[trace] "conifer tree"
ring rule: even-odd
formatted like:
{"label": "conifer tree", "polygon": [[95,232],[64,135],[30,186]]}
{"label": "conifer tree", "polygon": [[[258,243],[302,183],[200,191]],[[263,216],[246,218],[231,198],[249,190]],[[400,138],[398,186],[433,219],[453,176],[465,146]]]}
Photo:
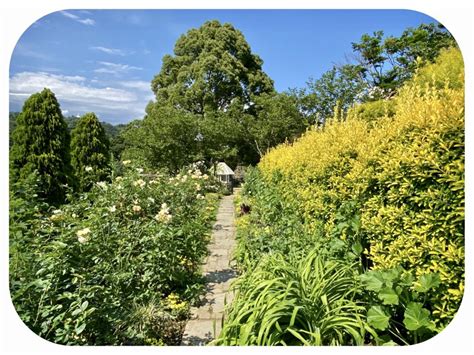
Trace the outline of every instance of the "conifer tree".
{"label": "conifer tree", "polygon": [[36,171],[39,179],[39,187],[42,197],[52,203],[61,203],[64,199],[66,183],[70,183],[71,170],[69,150],[70,136],[58,102],[53,92],[45,87],[41,92],[31,95],[25,102],[21,113],[17,118],[17,125],[12,135],[12,146],[10,152],[10,177],[12,181],[26,178]]}
{"label": "conifer tree", "polygon": [[87,113],[79,119],[76,126],[71,133],[72,138],[71,143],[71,156],[72,164],[80,191],[85,191],[89,190],[93,183],[106,179],[110,173],[110,144],[103,127],[94,113]]}

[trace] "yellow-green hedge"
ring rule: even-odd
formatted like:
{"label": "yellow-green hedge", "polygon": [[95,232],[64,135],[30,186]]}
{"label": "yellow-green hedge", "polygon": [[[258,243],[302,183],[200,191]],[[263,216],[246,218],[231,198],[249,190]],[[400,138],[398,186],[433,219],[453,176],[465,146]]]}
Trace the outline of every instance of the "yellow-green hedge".
{"label": "yellow-green hedge", "polygon": [[308,227],[315,229],[324,221],[322,233],[329,238],[335,226],[338,213],[345,202],[354,201],[359,211],[361,222],[361,232],[367,245],[366,254],[373,264],[374,269],[388,268],[400,265],[420,275],[429,272],[439,272],[442,282],[440,292],[431,300],[433,315],[440,326],[446,325],[456,312],[463,294],[464,276],[464,68],[460,51],[454,48],[442,52],[436,63],[424,66],[392,101],[363,104],[350,111],[344,123],[334,119],[323,128],[309,131],[293,144],[281,144],[264,156],[259,166],[267,180],[277,171],[283,176],[279,186],[287,199],[298,202]]}

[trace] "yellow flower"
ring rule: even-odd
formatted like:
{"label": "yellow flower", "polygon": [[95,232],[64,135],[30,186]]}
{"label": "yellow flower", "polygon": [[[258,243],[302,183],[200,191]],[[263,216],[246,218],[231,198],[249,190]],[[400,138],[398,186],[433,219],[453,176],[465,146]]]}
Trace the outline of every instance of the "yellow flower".
{"label": "yellow flower", "polygon": [[141,206],[137,205],[134,205],[132,208],[132,210],[136,213],[140,212],[142,210]]}
{"label": "yellow flower", "polygon": [[144,180],[140,179],[134,182],[133,183],[134,186],[140,186],[138,187],[143,188],[146,184],[146,182]]}
{"label": "yellow flower", "polygon": [[76,232],[77,236],[84,236],[88,235],[91,231],[90,228],[85,228]]}
{"label": "yellow flower", "polygon": [[169,307],[173,310],[177,310],[181,309],[186,308],[187,304],[187,302],[185,301],[181,301],[178,295],[171,293],[167,298],[166,300],[168,304]]}

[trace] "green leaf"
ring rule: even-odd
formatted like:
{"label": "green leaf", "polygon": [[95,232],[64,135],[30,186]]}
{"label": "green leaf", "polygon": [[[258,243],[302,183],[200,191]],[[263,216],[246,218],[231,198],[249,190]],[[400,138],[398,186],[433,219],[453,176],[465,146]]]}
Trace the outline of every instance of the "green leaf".
{"label": "green leaf", "polygon": [[412,286],[414,279],[414,278],[410,272],[405,272],[401,275],[399,284],[402,286]]}
{"label": "green leaf", "polygon": [[422,275],[418,280],[414,288],[416,292],[424,293],[437,286],[440,284],[440,279],[439,274],[435,273],[430,273],[428,274]]}
{"label": "green leaf", "polygon": [[382,307],[380,306],[372,306],[369,310],[367,314],[367,320],[369,324],[375,328],[380,330],[384,330],[388,327],[390,316],[386,315]]}
{"label": "green leaf", "polygon": [[86,327],[86,323],[82,323],[81,325],[77,326],[76,325],[75,331],[77,335],[81,334],[85,328]]}
{"label": "green leaf", "polygon": [[381,289],[383,285],[383,281],[382,276],[379,271],[371,271],[369,272],[361,275],[360,278],[365,288],[372,291],[379,292]]}
{"label": "green leaf", "polygon": [[399,299],[397,294],[396,291],[391,288],[387,287],[385,287],[379,292],[378,297],[382,300],[384,305],[398,305],[399,303]]}
{"label": "green leaf", "polygon": [[405,310],[403,323],[408,330],[414,331],[420,328],[425,327],[431,327],[431,322],[429,317],[430,313],[427,309],[423,308],[421,303],[415,302],[410,302]]}
{"label": "green leaf", "polygon": [[82,309],[81,308],[77,308],[71,313],[73,317],[74,316],[75,316],[82,312]]}
{"label": "green leaf", "polygon": [[392,340],[389,341],[382,344],[380,345],[385,346],[397,346],[399,345]]}
{"label": "green leaf", "polygon": [[357,242],[352,245],[352,250],[356,255],[360,255],[362,253],[363,249],[362,245],[358,242]]}
{"label": "green leaf", "polygon": [[83,302],[81,306],[82,311],[85,311],[87,308],[89,304],[89,303],[87,300]]}
{"label": "green leaf", "polygon": [[382,277],[384,281],[386,281],[387,284],[396,280],[400,277],[401,271],[403,269],[399,268],[391,268],[393,269],[389,269],[382,272]]}

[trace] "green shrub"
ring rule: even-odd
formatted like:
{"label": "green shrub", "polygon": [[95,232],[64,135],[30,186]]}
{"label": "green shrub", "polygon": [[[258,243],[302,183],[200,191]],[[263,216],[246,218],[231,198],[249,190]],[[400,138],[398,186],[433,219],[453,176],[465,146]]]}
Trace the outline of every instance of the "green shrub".
{"label": "green shrub", "polygon": [[[224,326],[227,342],[256,343],[253,329],[237,333],[237,314],[244,320],[245,298],[251,304],[258,295],[251,293],[263,278],[270,284],[279,282],[279,275],[268,269],[265,275],[252,276],[260,259],[273,258],[289,265],[293,254],[303,259],[311,250],[317,250],[320,257],[346,265],[357,265],[355,272],[362,274],[356,297],[365,307],[366,342],[374,344],[411,344],[425,340],[440,332],[453,318],[460,304],[464,288],[464,87],[462,57],[455,48],[442,52],[436,63],[427,65],[390,100],[367,103],[350,110],[345,121],[334,119],[321,128],[313,129],[292,144],[285,143],[267,153],[260,162],[258,172],[247,176],[242,198],[251,206],[251,212],[238,219],[238,246],[237,258],[244,272],[236,305],[232,305],[229,320]],[[268,334],[282,335],[281,329],[272,329]]]}
{"label": "green shrub", "polygon": [[78,187],[80,191],[86,191],[90,189],[95,182],[108,180],[110,172],[110,144],[103,127],[94,113],[88,113],[80,118],[71,133],[71,160]]}
{"label": "green shrub", "polygon": [[440,331],[433,320],[430,308],[430,297],[436,293],[440,282],[439,274],[429,273],[415,279],[412,272],[405,270],[401,266],[391,269],[370,271],[360,276],[363,286],[367,304],[371,305],[367,313],[367,323],[379,332],[378,338],[388,340],[394,338],[397,342],[407,345],[427,340]]}
{"label": "green shrub", "polygon": [[217,195],[207,192],[216,188],[205,175],[197,172],[182,173],[174,177],[162,175],[142,176],[142,170],[124,161],[124,176],[116,177],[112,183],[97,182],[89,192],[79,195],[76,200],[55,210],[38,213],[25,206],[26,212],[15,201],[11,215],[11,252],[10,278],[12,299],[20,318],[36,333],[45,339],[62,344],[158,344],[165,341],[172,345],[178,342],[189,308],[203,288],[200,265],[206,253],[217,202]]}

